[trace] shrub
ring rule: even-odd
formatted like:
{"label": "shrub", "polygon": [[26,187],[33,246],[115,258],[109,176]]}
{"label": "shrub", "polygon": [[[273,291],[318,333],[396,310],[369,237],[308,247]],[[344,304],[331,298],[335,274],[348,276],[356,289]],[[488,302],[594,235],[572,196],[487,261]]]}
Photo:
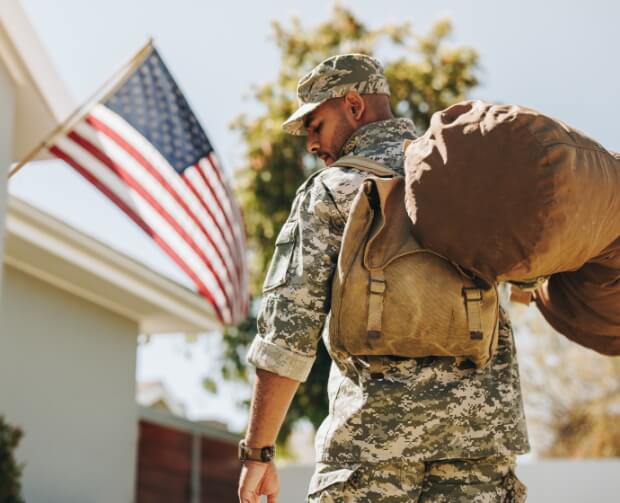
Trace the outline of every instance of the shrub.
{"label": "shrub", "polygon": [[24,466],[17,463],[14,456],[14,451],[23,435],[21,430],[5,422],[4,417],[0,416],[0,503],[25,503],[20,495],[21,491],[20,477]]}

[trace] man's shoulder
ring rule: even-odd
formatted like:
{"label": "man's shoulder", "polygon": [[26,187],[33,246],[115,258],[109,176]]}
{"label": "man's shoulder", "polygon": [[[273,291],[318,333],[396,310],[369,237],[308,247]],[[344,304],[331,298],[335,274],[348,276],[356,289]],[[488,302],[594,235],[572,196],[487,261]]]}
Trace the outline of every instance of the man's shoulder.
{"label": "man's shoulder", "polygon": [[[353,167],[331,166],[313,174],[298,188],[298,196],[301,192],[314,201],[324,201],[333,204],[346,215],[354,198],[363,182],[370,175],[367,171]],[[403,175],[402,166],[404,160],[402,148],[402,141],[383,141],[376,144],[369,144],[359,152],[353,152],[347,155],[366,157],[387,167],[399,175]]]}
{"label": "man's shoulder", "polygon": [[344,197],[349,197],[357,192],[363,181],[369,174],[356,168],[334,166],[325,170],[317,176],[317,183],[319,183],[335,197],[339,198]]}
{"label": "man's shoulder", "polygon": [[351,204],[361,185],[364,180],[368,175],[366,172],[353,168],[347,168],[334,166],[323,170],[317,173],[300,188],[301,196],[310,201],[314,207],[323,206],[331,207],[333,212],[342,219],[346,220]]}

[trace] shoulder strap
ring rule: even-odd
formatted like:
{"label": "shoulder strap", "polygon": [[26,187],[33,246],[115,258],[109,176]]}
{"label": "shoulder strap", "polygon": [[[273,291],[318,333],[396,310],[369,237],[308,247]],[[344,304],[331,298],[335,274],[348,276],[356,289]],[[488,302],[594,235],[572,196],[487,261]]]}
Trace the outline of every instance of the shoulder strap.
{"label": "shoulder strap", "polygon": [[378,162],[362,156],[344,156],[339,159],[329,167],[323,168],[311,174],[297,190],[296,192],[298,193],[304,190],[314,178],[324,171],[335,167],[354,168],[361,170],[380,177],[396,177],[401,176],[393,170]]}
{"label": "shoulder strap", "polygon": [[345,156],[338,159],[331,167],[345,167],[358,169],[380,177],[395,177],[400,175],[391,169],[380,163],[363,156]]}

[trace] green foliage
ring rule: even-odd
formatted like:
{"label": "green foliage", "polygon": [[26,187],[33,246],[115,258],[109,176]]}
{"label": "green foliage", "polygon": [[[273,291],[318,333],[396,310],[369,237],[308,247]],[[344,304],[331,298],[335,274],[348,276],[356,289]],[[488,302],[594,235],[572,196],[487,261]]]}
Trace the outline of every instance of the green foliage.
{"label": "green foliage", "polygon": [[[470,90],[478,84],[476,76],[478,56],[472,48],[449,46],[446,41],[452,30],[449,20],[441,20],[424,36],[414,35],[409,24],[390,25],[372,29],[363,24],[350,10],[336,5],[329,19],[315,27],[305,28],[298,19],[292,19],[288,25],[273,22],[274,40],[281,54],[281,65],[275,79],[254,88],[253,97],[263,111],[257,117],[241,116],[231,126],[240,134],[245,150],[245,162],[237,172],[237,190],[244,212],[252,262],[250,266],[252,295],[259,300],[260,287],[273,252],[274,240],[289,211],[296,189],[311,172],[319,167],[319,161],[306,153],[303,138],[285,135],[280,124],[297,108],[296,85],[299,78],[322,60],[335,54],[349,52],[372,54],[379,49],[384,53],[395,55],[392,60],[381,57],[392,91],[392,105],[396,115],[412,118],[420,130],[427,128],[431,114],[465,98]],[[307,417],[316,428],[327,413],[326,383],[330,361],[324,347],[320,344],[317,361],[308,381],[302,385],[293,402],[281,433],[280,441],[287,437],[295,421]],[[252,316],[240,326],[225,333],[225,363],[223,371],[225,377],[246,377],[246,370],[243,361],[245,350],[256,332],[256,319]]]}
{"label": "green foliage", "polygon": [[22,436],[22,431],[5,422],[4,418],[0,415],[0,503],[24,503],[20,495],[21,490],[20,477],[24,466],[18,465],[14,457],[14,452]]}

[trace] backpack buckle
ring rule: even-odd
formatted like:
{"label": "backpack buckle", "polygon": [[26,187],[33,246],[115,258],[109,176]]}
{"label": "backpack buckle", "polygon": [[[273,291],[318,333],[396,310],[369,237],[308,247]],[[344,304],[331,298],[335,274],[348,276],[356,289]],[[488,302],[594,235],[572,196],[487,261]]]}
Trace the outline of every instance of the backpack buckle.
{"label": "backpack buckle", "polygon": [[385,379],[385,371],[387,368],[385,358],[381,356],[371,355],[366,357],[369,372],[372,379],[381,381]]}
{"label": "backpack buckle", "polygon": [[483,300],[483,294],[481,288],[471,287],[463,287],[462,291],[465,303],[469,333],[472,340],[484,340],[484,335],[482,325],[482,317],[481,304]]}
{"label": "backpack buckle", "polygon": [[482,302],[483,298],[482,291],[480,288],[472,287],[463,287],[462,291],[464,298],[466,302]]}
{"label": "backpack buckle", "polygon": [[386,288],[386,283],[384,279],[372,278],[371,276],[369,283],[369,289],[370,293],[377,294],[382,294],[385,292]]}

